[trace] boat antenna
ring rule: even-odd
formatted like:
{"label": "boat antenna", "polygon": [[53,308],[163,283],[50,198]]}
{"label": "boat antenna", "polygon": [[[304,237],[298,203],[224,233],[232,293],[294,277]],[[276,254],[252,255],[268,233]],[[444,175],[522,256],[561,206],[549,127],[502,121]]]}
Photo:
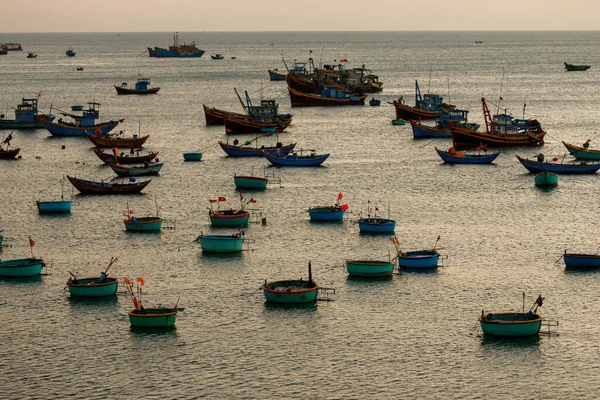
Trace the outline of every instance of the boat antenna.
{"label": "boat antenna", "polygon": [[390,201],[388,201],[388,216],[387,214],[389,220],[390,216]]}
{"label": "boat antenna", "polygon": [[432,74],[432,66],[430,66],[430,70],[429,79],[428,83],[427,94],[430,94],[430,86]]}
{"label": "boat antenna", "polygon": [[502,76],[500,89],[498,105],[497,106],[497,113],[495,114],[499,114],[500,107],[500,103],[503,99],[501,95],[503,86],[504,74],[504,67],[502,70]]}
{"label": "boat antenna", "polygon": [[283,54],[281,54],[283,63],[284,63],[284,67],[285,66],[288,73],[290,72],[290,71],[286,62],[285,61],[284,56],[283,58]]}
{"label": "boat antenna", "polygon": [[522,308],[524,314],[525,304],[525,292],[523,292],[522,297]]}
{"label": "boat antenna", "polygon": [[309,283],[312,283],[313,279],[312,281],[312,271],[311,262],[309,259],[308,268],[308,277]]}
{"label": "boat antenna", "polygon": [[451,104],[450,97],[450,91],[449,78],[447,75],[447,79],[448,93],[448,103]]}
{"label": "boat antenna", "polygon": [[159,209],[157,201],[157,197],[155,194],[155,203],[156,215],[157,219],[159,217],[160,207]]}
{"label": "boat antenna", "polygon": [[524,102],[523,109],[523,119],[525,119],[525,115],[526,103],[526,97]]}

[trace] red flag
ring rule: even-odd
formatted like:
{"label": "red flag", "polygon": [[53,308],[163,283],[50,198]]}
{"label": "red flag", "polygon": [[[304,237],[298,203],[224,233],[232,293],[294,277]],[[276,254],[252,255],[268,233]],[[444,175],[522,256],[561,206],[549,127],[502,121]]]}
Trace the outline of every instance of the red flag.
{"label": "red flag", "polygon": [[226,201],[226,198],[222,196],[219,196],[218,199],[219,202],[224,201]]}
{"label": "red flag", "polygon": [[343,198],[343,194],[340,192],[338,195],[338,200],[341,200]]}
{"label": "red flag", "polygon": [[376,207],[375,206],[375,211],[379,211],[380,210]]}
{"label": "red flag", "polygon": [[218,201],[216,200],[209,199],[210,204],[211,203],[214,203]]}
{"label": "red flag", "polygon": [[96,128],[94,133],[98,136],[101,136],[102,134],[102,132],[100,128]]}
{"label": "red flag", "polygon": [[349,208],[347,204],[344,204],[340,206],[341,209],[345,211],[345,210],[349,210],[347,209]]}
{"label": "red flag", "polygon": [[256,200],[252,198],[252,199],[249,200],[250,203],[256,203]]}
{"label": "red flag", "polygon": [[137,277],[137,282],[141,285],[139,286],[144,286],[145,282],[143,278],[139,277]]}
{"label": "red flag", "polygon": [[499,99],[502,100],[503,100],[502,96],[500,96]]}
{"label": "red flag", "polygon": [[31,237],[29,237],[29,241],[30,247],[34,247],[35,243]]}
{"label": "red flag", "polygon": [[131,282],[126,278],[124,278],[124,280],[125,284],[130,285],[131,285]]}
{"label": "red flag", "polygon": [[310,49],[309,54],[312,54],[314,52],[311,50]]}
{"label": "red flag", "polygon": [[557,156],[556,158],[555,156],[552,160],[555,162],[559,161],[558,160]]}

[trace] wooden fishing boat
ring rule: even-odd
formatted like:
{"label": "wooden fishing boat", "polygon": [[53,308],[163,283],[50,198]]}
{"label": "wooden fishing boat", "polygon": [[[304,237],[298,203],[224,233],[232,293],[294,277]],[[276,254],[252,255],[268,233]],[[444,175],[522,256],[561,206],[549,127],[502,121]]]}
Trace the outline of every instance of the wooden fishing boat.
{"label": "wooden fishing boat", "polygon": [[485,334],[504,337],[523,337],[537,335],[541,329],[542,321],[542,317],[537,314],[538,307],[542,306],[544,298],[540,295],[530,308],[528,312],[516,312],[488,313],[482,312],[479,318],[480,326]]}
{"label": "wooden fishing boat", "polygon": [[[550,172],[562,174],[572,174],[595,173],[600,169],[600,162],[591,163],[583,161],[570,163],[546,162],[538,155],[538,160],[527,159],[523,158],[516,154],[517,159],[530,173]],[[558,157],[553,160],[558,162]]]}
{"label": "wooden fishing boat", "polygon": [[201,234],[197,239],[203,252],[222,253],[232,253],[241,252],[243,249],[244,239],[244,232],[242,231],[232,235],[207,235]]}
{"label": "wooden fishing boat", "polygon": [[422,96],[417,79],[415,82],[415,107],[407,105],[402,96],[398,100],[393,102],[396,113],[396,119],[413,120],[423,120],[434,119],[435,117],[454,109],[454,105],[443,103],[443,97],[436,94],[426,94]]}
{"label": "wooden fishing boat", "polygon": [[102,148],[130,148],[132,147],[137,148],[141,148],[146,141],[149,137],[149,135],[139,137],[138,135],[133,135],[133,137],[121,137],[122,131],[118,134],[99,135],[86,132],[86,135],[91,142],[97,147]]}
{"label": "wooden fishing boat", "polygon": [[565,250],[563,257],[566,268],[594,269],[600,268],[600,255],[569,253]]}
{"label": "wooden fishing boat", "polygon": [[559,176],[554,173],[546,171],[545,171],[538,173],[535,175],[534,182],[536,186],[542,187],[553,186],[557,186],[558,184],[558,177]]}
{"label": "wooden fishing boat", "polygon": [[216,226],[243,226],[248,224],[250,213],[242,209],[238,210],[230,209],[225,210],[209,210],[209,216],[211,225]]}
{"label": "wooden fishing boat", "polygon": [[318,81],[312,79],[312,76],[306,76],[301,74],[293,73],[288,73],[285,77],[286,82],[289,88],[293,89],[295,91],[302,93],[314,94],[318,92]]}
{"label": "wooden fishing boat", "polygon": [[44,122],[52,122],[55,118],[55,116],[51,114],[47,114],[39,113],[38,104],[38,96],[31,98],[22,98],[22,101],[15,110],[15,119],[5,119],[4,114],[0,114],[0,129],[27,129],[44,128]]}
{"label": "wooden fishing boat", "polygon": [[0,148],[0,159],[15,159],[19,152],[20,152],[20,148],[6,149]]}
{"label": "wooden fishing boat", "polygon": [[433,268],[437,268],[438,264],[439,254],[436,250],[422,250],[420,251],[414,251],[404,252],[398,255],[398,264],[400,268],[414,269]]}
{"label": "wooden fishing boat", "polygon": [[33,257],[31,258],[16,259],[0,261],[0,276],[5,277],[29,277],[41,275],[42,270],[45,265],[44,261],[40,258]]}
{"label": "wooden fishing boat", "polygon": [[567,71],[585,71],[591,67],[590,65],[580,65],[570,64],[565,62],[564,64]]}
{"label": "wooden fishing boat", "polygon": [[454,125],[450,125],[450,129],[452,136],[453,146],[457,149],[474,148],[480,146],[492,147],[505,146],[515,146],[540,145],[544,143],[544,137],[546,133],[537,119],[516,119],[505,111],[503,114],[491,116],[485,98],[481,98],[486,127],[486,132],[478,131],[466,126]]}
{"label": "wooden fishing boat", "polygon": [[364,260],[346,260],[346,267],[348,274],[352,276],[371,277],[377,277],[388,276],[393,273],[394,265],[392,261]]}
{"label": "wooden fishing boat", "polygon": [[[218,143],[224,152],[231,157],[263,157],[265,152],[278,152],[281,154],[286,155],[293,151],[293,150],[297,143],[293,143],[284,146],[281,142],[277,142],[276,146],[264,146],[258,147],[257,141],[259,137],[245,142],[244,145],[239,145],[237,139],[231,144],[220,141]],[[249,145],[253,142],[255,142],[255,146],[253,147]]]}
{"label": "wooden fishing boat", "polygon": [[264,177],[248,176],[238,175],[234,175],[234,180],[235,186],[239,189],[261,190],[266,188],[268,182],[268,178]]}
{"label": "wooden fishing boat", "polygon": [[201,161],[203,156],[203,153],[199,152],[189,152],[187,153],[183,153],[184,161]]}
{"label": "wooden fishing boat", "polygon": [[[67,176],[67,178],[78,191],[84,194],[133,194],[140,193],[151,181],[151,180],[127,183],[118,183],[111,180],[107,182],[102,181],[100,182],[81,179],[74,177]],[[134,178],[130,178],[131,182]]]}
{"label": "wooden fishing boat", "polygon": [[413,139],[430,138],[451,138],[451,132],[449,126],[451,124],[465,126],[474,130],[479,130],[479,124],[469,123],[467,119],[468,112],[467,110],[463,110],[454,109],[442,114],[435,117],[436,126],[428,126],[423,124],[419,121],[410,120],[411,127],[413,132]]}
{"label": "wooden fishing boat", "polygon": [[283,132],[291,123],[291,119],[270,118],[265,119],[270,122],[255,121],[248,117],[240,117],[228,116],[224,123],[226,135],[237,134],[244,134],[267,133]]}
{"label": "wooden fishing boat", "polygon": [[202,56],[205,52],[204,50],[198,49],[195,42],[193,40],[191,43],[179,42],[178,32],[176,32],[173,37],[173,46],[169,46],[168,49],[157,47],[152,48],[148,47],[147,49],[149,57],[164,58],[198,58]]}
{"label": "wooden fishing boat", "polygon": [[391,219],[382,218],[375,216],[374,217],[360,218],[358,222],[360,232],[373,233],[393,233],[396,225],[396,221]]}
{"label": "wooden fishing boat", "polygon": [[[235,87],[234,90],[244,110],[244,114],[217,109],[213,107],[209,107],[203,105],[206,123],[208,125],[225,125],[225,120],[229,118],[244,119],[249,118],[251,121],[261,123],[275,123],[285,125],[288,120],[291,122],[292,114],[280,114],[277,101],[272,99],[262,99],[259,106],[253,104],[247,91],[245,91],[246,104],[242,99]],[[272,127],[263,127],[263,129],[269,129]]]}
{"label": "wooden fishing boat", "polygon": [[67,213],[71,212],[72,201],[62,199],[55,201],[43,201],[37,200],[36,205],[40,214],[48,214]]}
{"label": "wooden fishing boat", "polygon": [[151,232],[160,231],[162,225],[163,219],[157,216],[155,217],[134,217],[131,213],[130,216],[125,218],[123,222],[127,231],[142,232]]}
{"label": "wooden fishing boat", "polygon": [[436,147],[434,147],[437,153],[442,159],[445,163],[454,164],[487,164],[491,163],[499,156],[500,152],[493,153],[487,154],[470,154],[462,152],[458,152],[452,147],[447,151],[441,150]]}
{"label": "wooden fishing boat", "polygon": [[274,69],[272,70],[268,70],[270,81],[285,81],[286,79],[286,75],[288,74],[282,74],[278,72],[278,69]]}
{"label": "wooden fishing boat", "polygon": [[134,88],[127,87],[127,83],[122,83],[121,86],[114,86],[117,91],[117,95],[141,95],[156,94],[160,89],[160,87],[149,88],[150,83],[150,79],[139,76],[136,83]]}
{"label": "wooden fishing boat", "polygon": [[157,157],[158,153],[156,152],[151,152],[144,154],[139,155],[139,151],[140,150],[136,151],[136,155],[132,155],[125,153],[127,152],[122,153],[116,149],[112,149],[92,148],[93,152],[104,162],[108,164],[138,164],[146,162],[150,162]]}
{"label": "wooden fishing boat", "polygon": [[285,280],[270,282],[265,281],[265,282],[261,287],[267,302],[287,304],[296,304],[312,302],[316,301],[319,288],[318,284],[312,279],[312,273],[311,264],[310,261],[308,267],[309,273],[308,280]]}
{"label": "wooden fishing boat", "polygon": [[76,52],[71,48],[69,48],[66,52],[66,56],[70,57],[74,57],[76,54]]}
{"label": "wooden fishing boat", "polygon": [[205,115],[206,125],[225,125],[225,119],[231,117],[246,117],[246,114],[231,112],[214,108],[215,107],[208,107],[205,105],[203,105],[204,113]]}
{"label": "wooden fishing boat", "polygon": [[67,285],[70,295],[74,297],[102,297],[115,295],[118,287],[118,279],[107,277],[100,282],[100,278],[97,277],[93,278],[71,278],[67,281]]}
{"label": "wooden fishing boat", "polygon": [[573,145],[562,141],[563,145],[566,147],[570,154],[579,159],[586,160],[600,160],[600,150],[589,149],[589,139],[582,147]]}
{"label": "wooden fishing boat", "polygon": [[266,159],[272,164],[278,166],[295,166],[300,167],[315,166],[319,166],[329,157],[330,153],[320,154],[315,154],[314,152],[309,155],[295,154],[297,153],[278,156],[276,155],[278,154],[263,152]]}
{"label": "wooden fishing boat", "polygon": [[86,136],[88,132],[93,132],[99,135],[106,135],[116,127],[119,123],[124,121],[123,119],[115,121],[112,120],[107,122],[96,124],[95,120],[99,119],[99,113],[100,103],[92,102],[88,102],[88,109],[83,110],[81,115],[77,115],[65,112],[61,112],[62,115],[72,118],[75,122],[66,122],[59,118],[57,122],[52,122],[44,121],[44,126],[53,136]]}
{"label": "wooden fishing boat", "polygon": [[292,107],[323,106],[340,106],[357,105],[362,106],[368,95],[362,94],[352,94],[346,90],[333,87],[324,87],[320,95],[300,92],[288,87],[289,94]]}
{"label": "wooden fishing boat", "polygon": [[108,163],[108,164],[114,172],[121,176],[137,176],[154,175],[158,175],[164,164],[164,162],[160,162],[158,163],[147,163],[139,165],[130,165],[132,164],[123,165]]}

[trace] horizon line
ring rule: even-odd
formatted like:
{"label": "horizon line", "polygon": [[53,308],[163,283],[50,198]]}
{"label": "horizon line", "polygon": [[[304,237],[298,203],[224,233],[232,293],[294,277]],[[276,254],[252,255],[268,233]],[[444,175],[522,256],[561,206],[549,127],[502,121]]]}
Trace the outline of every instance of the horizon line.
{"label": "horizon line", "polygon": [[467,29],[429,30],[387,30],[382,30],[277,30],[267,31],[256,30],[212,31],[200,30],[196,31],[192,30],[186,31],[129,31],[125,30],[117,31],[23,31],[1,32],[0,35],[7,34],[31,34],[54,33],[171,33],[178,32],[183,33],[190,32],[199,33],[197,32],[208,33],[348,33],[371,32],[402,32],[406,33],[411,32],[598,32],[600,29],[545,29],[541,30],[535,29],[508,29],[510,30],[494,29],[475,30]]}

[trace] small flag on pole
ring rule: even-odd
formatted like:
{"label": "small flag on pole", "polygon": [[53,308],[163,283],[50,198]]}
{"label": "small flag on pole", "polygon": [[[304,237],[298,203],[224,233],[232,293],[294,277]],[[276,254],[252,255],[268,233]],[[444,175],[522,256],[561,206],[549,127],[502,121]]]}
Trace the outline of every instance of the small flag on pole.
{"label": "small flag on pole", "polygon": [[349,206],[346,204],[344,204],[340,206],[341,209],[345,211],[348,210]]}
{"label": "small flag on pole", "polygon": [[139,286],[144,286],[145,282],[143,278],[139,277],[137,277],[137,282],[141,285]]}
{"label": "small flag on pole", "polygon": [[35,243],[34,240],[30,237],[29,236],[29,241],[30,247],[34,247]]}
{"label": "small flag on pole", "polygon": [[212,205],[212,203],[216,203],[218,201],[216,200],[209,199],[209,201]]}
{"label": "small flag on pole", "polygon": [[343,194],[340,192],[338,195],[338,200],[341,200],[343,198]]}
{"label": "small flag on pole", "polygon": [[219,202],[224,201],[226,201],[226,198],[222,196],[219,196],[218,199]]}

